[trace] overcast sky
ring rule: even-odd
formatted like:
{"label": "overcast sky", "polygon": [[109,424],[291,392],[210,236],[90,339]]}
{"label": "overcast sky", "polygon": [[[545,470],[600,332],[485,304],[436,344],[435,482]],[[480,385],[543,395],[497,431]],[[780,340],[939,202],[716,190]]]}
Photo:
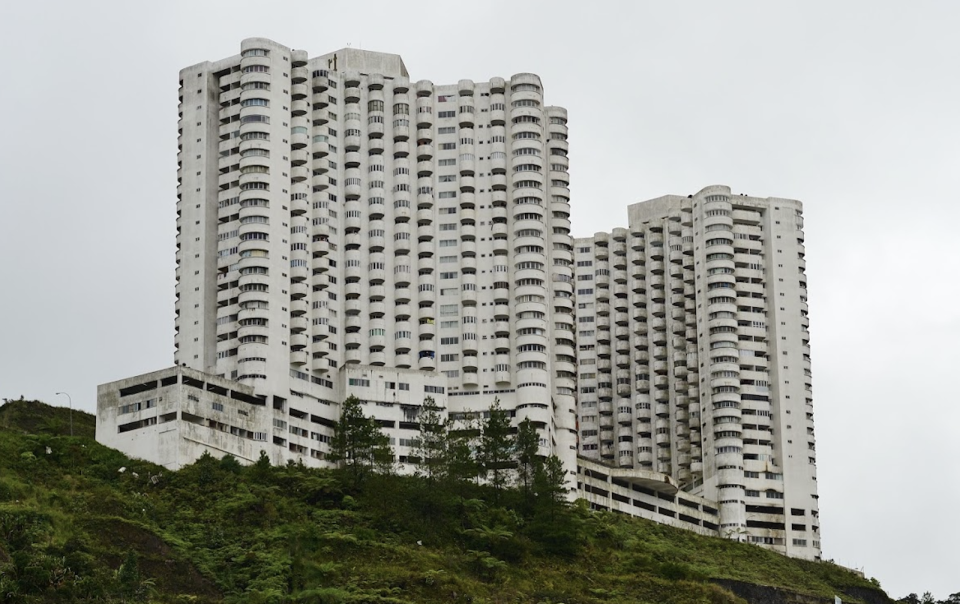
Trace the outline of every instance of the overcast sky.
{"label": "overcast sky", "polygon": [[172,365],[178,72],[181,67],[238,54],[241,39],[261,35],[314,56],[348,46],[401,54],[412,77],[442,84],[534,71],[543,79],[546,101],[569,109],[573,227],[576,237],[626,225],[626,205],[665,194],[690,194],[710,184],[727,184],[737,193],[800,199],[804,202],[824,558],[865,570],[895,597],[930,589],[939,599],[960,590],[960,396],[948,385],[960,361],[960,178],[960,4],[953,2],[807,1],[783,2],[399,2],[73,2],[0,2],[0,50],[5,59],[0,86],[0,246],[5,260],[0,265],[0,395],[65,404],[68,391],[77,408],[94,411],[97,384]]}

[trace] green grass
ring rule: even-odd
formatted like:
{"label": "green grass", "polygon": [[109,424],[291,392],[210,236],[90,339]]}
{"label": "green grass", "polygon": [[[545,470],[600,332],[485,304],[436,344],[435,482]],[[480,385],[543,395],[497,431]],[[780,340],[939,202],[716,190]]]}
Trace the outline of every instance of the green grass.
{"label": "green grass", "polygon": [[[206,459],[173,474],[101,446],[87,436],[63,436],[59,412],[40,403],[15,401],[0,408],[0,602],[158,602],[439,603],[443,602],[556,604],[643,603],[731,604],[744,602],[712,581],[730,579],[824,599],[859,588],[877,596],[871,602],[888,601],[876,584],[832,564],[793,560],[754,546],[701,536],[648,521],[578,508],[523,511],[516,494],[504,498],[504,508],[482,503],[492,499],[484,488],[472,486],[465,491],[466,501],[410,478],[373,476],[362,488],[346,489],[336,473],[297,467],[239,467],[235,462]],[[93,417],[76,411],[74,429],[91,430]]]}
{"label": "green grass", "polygon": [[81,411],[72,411],[67,407],[54,407],[41,402],[35,401],[5,399],[5,403],[0,408],[0,429],[19,431],[31,434],[40,434],[66,436],[70,435],[70,424],[72,419],[74,435],[94,439],[96,422],[94,415]]}

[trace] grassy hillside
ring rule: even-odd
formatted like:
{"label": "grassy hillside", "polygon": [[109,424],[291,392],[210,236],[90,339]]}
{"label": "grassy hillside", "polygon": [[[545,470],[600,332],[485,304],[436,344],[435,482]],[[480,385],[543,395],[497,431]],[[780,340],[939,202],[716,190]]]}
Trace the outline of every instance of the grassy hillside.
{"label": "grassy hillside", "polygon": [[[797,561],[749,545],[701,536],[642,520],[566,506],[554,507],[523,499],[517,490],[498,496],[475,484],[454,494],[416,479],[374,475],[348,489],[338,473],[297,467],[241,466],[232,460],[205,459],[176,473],[130,459],[83,436],[65,437],[59,427],[60,411],[35,402],[14,401],[0,408],[0,602],[169,602],[438,603],[442,602],[564,604],[701,602],[715,604],[744,602],[715,582],[731,580],[803,594],[811,602],[846,594],[844,601],[889,601],[876,585],[832,564]],[[74,412],[75,426],[93,427],[93,416]]]}
{"label": "grassy hillside", "polygon": [[23,432],[28,434],[64,436],[70,435],[71,418],[74,436],[94,438],[96,422],[94,415],[81,411],[72,411],[67,407],[56,407],[34,401],[21,400],[10,400],[0,408],[0,429]]}

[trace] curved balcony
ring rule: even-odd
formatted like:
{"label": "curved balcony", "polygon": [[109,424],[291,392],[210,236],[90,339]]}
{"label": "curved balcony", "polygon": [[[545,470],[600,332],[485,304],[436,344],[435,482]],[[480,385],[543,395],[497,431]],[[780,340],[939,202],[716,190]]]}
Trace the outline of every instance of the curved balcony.
{"label": "curved balcony", "polygon": [[639,446],[636,455],[636,462],[641,463],[651,464],[654,460],[654,455],[652,450],[646,450],[643,446]]}
{"label": "curved balcony", "polygon": [[393,364],[398,368],[407,369],[411,368],[413,361],[413,356],[407,352],[402,352],[396,351]]}
{"label": "curved balcony", "polygon": [[395,140],[393,147],[393,152],[394,158],[404,158],[408,156],[410,152],[410,143],[406,140]]}
{"label": "curved balcony", "polygon": [[461,375],[462,375],[462,385],[466,387],[474,387],[479,386],[479,377],[477,371],[470,371],[464,370]]}
{"label": "curved balcony", "polygon": [[268,337],[270,333],[268,326],[254,325],[238,326],[237,338],[243,339],[248,336],[259,336]]}
{"label": "curved balcony", "polygon": [[[368,144],[370,144],[368,153],[373,154],[379,154],[383,153],[384,145],[383,147],[384,124],[380,122],[374,122],[367,125]],[[373,141],[378,141],[377,146],[372,145]],[[378,114],[383,115],[379,112],[371,112],[371,114]],[[373,150],[377,148],[377,152]]]}
{"label": "curved balcony", "polygon": [[435,355],[432,350],[428,351],[421,350],[421,355],[425,352],[429,352],[432,356],[420,356],[418,359],[418,369],[422,371],[436,371],[436,364]]}
{"label": "curved balcony", "polygon": [[[290,364],[298,367],[306,365],[309,359],[308,351],[304,350],[291,350],[290,355]],[[251,369],[248,366],[246,369],[247,370]]]}
{"label": "curved balcony", "polygon": [[290,295],[292,302],[306,298],[311,289],[306,282],[307,275],[307,269],[304,267],[296,267],[290,270],[298,270],[296,277],[302,280],[290,283]]}
{"label": "curved balcony", "polygon": [[[410,136],[410,126],[396,125],[392,129],[392,136],[395,142],[407,142]],[[409,152],[409,147],[407,147],[407,152]]]}

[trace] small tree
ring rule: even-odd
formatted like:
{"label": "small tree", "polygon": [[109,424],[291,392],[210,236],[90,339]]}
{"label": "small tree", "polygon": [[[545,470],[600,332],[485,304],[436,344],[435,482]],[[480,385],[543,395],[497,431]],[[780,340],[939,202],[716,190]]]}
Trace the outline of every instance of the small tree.
{"label": "small tree", "polygon": [[514,465],[514,458],[515,440],[510,432],[510,421],[509,414],[501,409],[498,398],[489,410],[489,415],[483,423],[480,439],[479,453],[482,472],[494,489],[495,502],[499,502],[501,493],[508,484],[509,480],[509,471]]}
{"label": "small tree", "polygon": [[382,472],[389,471],[392,466],[394,458],[388,437],[384,435],[375,420],[364,415],[358,398],[352,395],[342,402],[340,420],[335,429],[330,460],[340,465],[352,485],[357,487],[371,471],[377,470]]}
{"label": "small tree", "polygon": [[265,485],[269,484],[272,478],[273,468],[269,457],[265,451],[261,450],[258,460],[251,466],[250,475],[253,482],[257,484]]}
{"label": "small tree", "polygon": [[420,435],[416,440],[414,454],[418,459],[416,474],[426,480],[429,485],[434,485],[444,479],[448,472],[449,461],[448,456],[449,441],[448,436],[449,424],[443,419],[441,407],[437,406],[432,397],[427,397],[424,401],[419,415]]}
{"label": "small tree", "polygon": [[526,526],[526,533],[548,553],[568,558],[575,557],[582,543],[581,530],[582,521],[571,513],[571,507],[566,498],[566,473],[560,460],[555,456],[550,456],[541,463],[535,476],[533,488],[535,501],[535,512],[532,519]]}
{"label": "small tree", "polygon": [[526,418],[519,424],[515,442],[515,448],[517,467],[517,477],[525,501],[530,502],[531,492],[536,475],[542,465],[542,459],[539,455],[539,434],[530,419]]}
{"label": "small tree", "polygon": [[454,484],[458,494],[462,496],[465,492],[467,485],[475,483],[480,473],[480,465],[476,455],[476,433],[471,430],[454,430],[452,424],[448,433],[447,456],[447,481]]}
{"label": "small tree", "polygon": [[541,512],[545,512],[552,518],[558,510],[564,509],[567,504],[566,495],[567,491],[566,484],[566,473],[560,460],[556,456],[552,455],[542,462],[535,476],[533,489]]}

